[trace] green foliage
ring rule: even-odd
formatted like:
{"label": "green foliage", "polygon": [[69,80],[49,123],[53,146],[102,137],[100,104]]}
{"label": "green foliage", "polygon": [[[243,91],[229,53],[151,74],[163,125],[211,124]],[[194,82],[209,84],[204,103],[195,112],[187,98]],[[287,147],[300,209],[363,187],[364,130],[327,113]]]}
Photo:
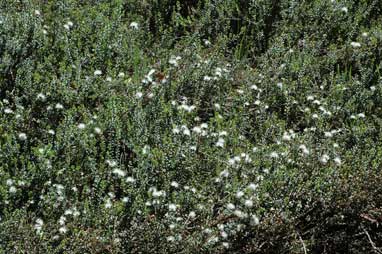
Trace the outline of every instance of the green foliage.
{"label": "green foliage", "polygon": [[382,220],[381,160],[382,156],[382,90],[381,65],[382,31],[381,22],[382,2],[377,0],[351,1],[252,1],[230,0],[177,1],[173,0],[120,1],[44,1],[2,0],[0,7],[0,253],[356,253],[380,252],[382,235],[378,227]]}

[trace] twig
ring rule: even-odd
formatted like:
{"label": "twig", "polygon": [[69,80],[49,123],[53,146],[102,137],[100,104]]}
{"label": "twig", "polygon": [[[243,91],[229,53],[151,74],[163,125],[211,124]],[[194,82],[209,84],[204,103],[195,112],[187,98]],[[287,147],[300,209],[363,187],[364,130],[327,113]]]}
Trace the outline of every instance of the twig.
{"label": "twig", "polygon": [[375,243],[373,242],[369,234],[364,227],[363,230],[366,235],[367,236],[370,243],[373,248],[373,250],[377,253],[382,254],[382,250],[381,252],[380,248],[376,247]]}
{"label": "twig", "polygon": [[305,244],[302,238],[301,237],[301,236],[298,231],[297,234],[302,245],[304,252],[304,254],[307,254],[307,252]]}

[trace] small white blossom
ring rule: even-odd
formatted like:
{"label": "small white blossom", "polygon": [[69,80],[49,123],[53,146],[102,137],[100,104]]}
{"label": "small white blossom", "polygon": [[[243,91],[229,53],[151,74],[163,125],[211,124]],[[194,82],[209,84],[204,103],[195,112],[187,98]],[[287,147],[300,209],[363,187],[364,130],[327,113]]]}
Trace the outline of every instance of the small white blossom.
{"label": "small white blossom", "polygon": [[251,218],[251,224],[254,225],[254,226],[259,224],[259,219],[256,215],[252,215]]}
{"label": "small white blossom", "polygon": [[239,190],[236,194],[236,198],[240,198],[244,196],[244,192],[240,191]]}
{"label": "small white blossom", "polygon": [[68,231],[67,227],[63,226],[59,228],[59,232],[62,234],[64,234]]}
{"label": "small white blossom", "polygon": [[179,187],[179,184],[177,182],[173,181],[172,180],[171,185],[172,187],[177,188]]}
{"label": "small white blossom", "polygon": [[219,138],[215,145],[218,147],[219,147],[223,148],[225,143],[225,140],[223,138]]}
{"label": "small white blossom", "polygon": [[121,177],[122,177],[126,176],[126,172],[118,168],[115,168],[113,171],[113,173]]}
{"label": "small white blossom", "polygon": [[27,135],[24,133],[19,133],[18,137],[21,141],[25,141],[27,139]]}
{"label": "small white blossom", "polygon": [[330,158],[327,154],[325,154],[320,158],[320,162],[324,164],[326,164]]}
{"label": "small white blossom", "polygon": [[115,167],[117,164],[117,162],[113,160],[106,160],[106,163],[111,167]]}
{"label": "small white blossom", "polygon": [[14,111],[8,108],[5,108],[4,111],[5,114],[12,114],[13,112]]}
{"label": "small white blossom", "polygon": [[58,103],[55,105],[55,108],[59,110],[64,108],[62,104]]}
{"label": "small white blossom", "polygon": [[170,204],[168,205],[169,211],[176,211],[177,208],[175,204]]}
{"label": "small white blossom", "polygon": [[46,100],[46,96],[42,93],[40,93],[37,95],[37,99],[44,101]]}
{"label": "small white blossom", "polygon": [[136,180],[132,177],[130,176],[126,178],[126,182],[129,183],[134,183],[135,181]]}
{"label": "small white blossom", "polygon": [[100,70],[95,70],[94,72],[94,76],[97,76],[102,75],[102,71]]}
{"label": "small white blossom", "polygon": [[365,118],[365,114],[363,113],[359,113],[358,116],[360,118]]}
{"label": "small white blossom", "polygon": [[232,210],[236,209],[235,208],[235,205],[231,203],[227,204],[227,209]]}
{"label": "small white blossom", "polygon": [[337,165],[341,165],[342,163],[341,159],[338,157],[336,157],[335,156],[334,161],[336,164]]}
{"label": "small white blossom", "polygon": [[105,208],[107,208],[107,209],[112,207],[112,204],[110,199],[107,199],[106,203],[105,204]]}
{"label": "small white blossom", "polygon": [[77,125],[77,128],[81,130],[85,129],[86,127],[87,126],[83,123],[81,123]]}
{"label": "small white blossom", "polygon": [[131,22],[130,24],[130,28],[136,29],[136,31],[139,27],[138,23],[136,22]]}
{"label": "small white blossom", "polygon": [[249,208],[251,208],[253,205],[253,201],[251,200],[245,200],[244,205]]}
{"label": "small white blossom", "polygon": [[11,186],[9,189],[9,192],[12,193],[16,193],[17,191],[16,187],[15,186]]}
{"label": "small white blossom", "polygon": [[245,218],[246,216],[247,215],[240,210],[235,210],[234,212],[235,216],[239,217],[240,218]]}
{"label": "small white blossom", "polygon": [[357,48],[361,47],[361,44],[358,42],[351,42],[351,46],[355,48]]}

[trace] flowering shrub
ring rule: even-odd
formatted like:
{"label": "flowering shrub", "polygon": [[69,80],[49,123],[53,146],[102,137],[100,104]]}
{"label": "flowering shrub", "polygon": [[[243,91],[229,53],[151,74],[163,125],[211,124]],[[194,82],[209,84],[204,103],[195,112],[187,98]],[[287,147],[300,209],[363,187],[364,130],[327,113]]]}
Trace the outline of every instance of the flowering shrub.
{"label": "flowering shrub", "polygon": [[6,253],[347,253],[381,252],[382,235],[378,227],[382,220],[382,179],[381,175],[382,145],[382,100],[381,55],[382,37],[380,1],[211,1],[93,1],[13,1],[0,2],[0,249]]}

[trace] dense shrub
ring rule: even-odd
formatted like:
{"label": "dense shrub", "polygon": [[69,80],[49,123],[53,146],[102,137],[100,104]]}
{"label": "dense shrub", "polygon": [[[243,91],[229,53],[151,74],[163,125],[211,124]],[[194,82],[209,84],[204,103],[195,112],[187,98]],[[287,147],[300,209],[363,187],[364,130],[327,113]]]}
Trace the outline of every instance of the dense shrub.
{"label": "dense shrub", "polygon": [[244,1],[238,0],[166,1],[101,1],[31,1],[13,0],[0,3],[0,253],[348,253],[378,253],[382,251],[382,235],[379,225],[382,221],[382,193],[381,162],[382,158],[381,63],[382,33],[382,1]]}

